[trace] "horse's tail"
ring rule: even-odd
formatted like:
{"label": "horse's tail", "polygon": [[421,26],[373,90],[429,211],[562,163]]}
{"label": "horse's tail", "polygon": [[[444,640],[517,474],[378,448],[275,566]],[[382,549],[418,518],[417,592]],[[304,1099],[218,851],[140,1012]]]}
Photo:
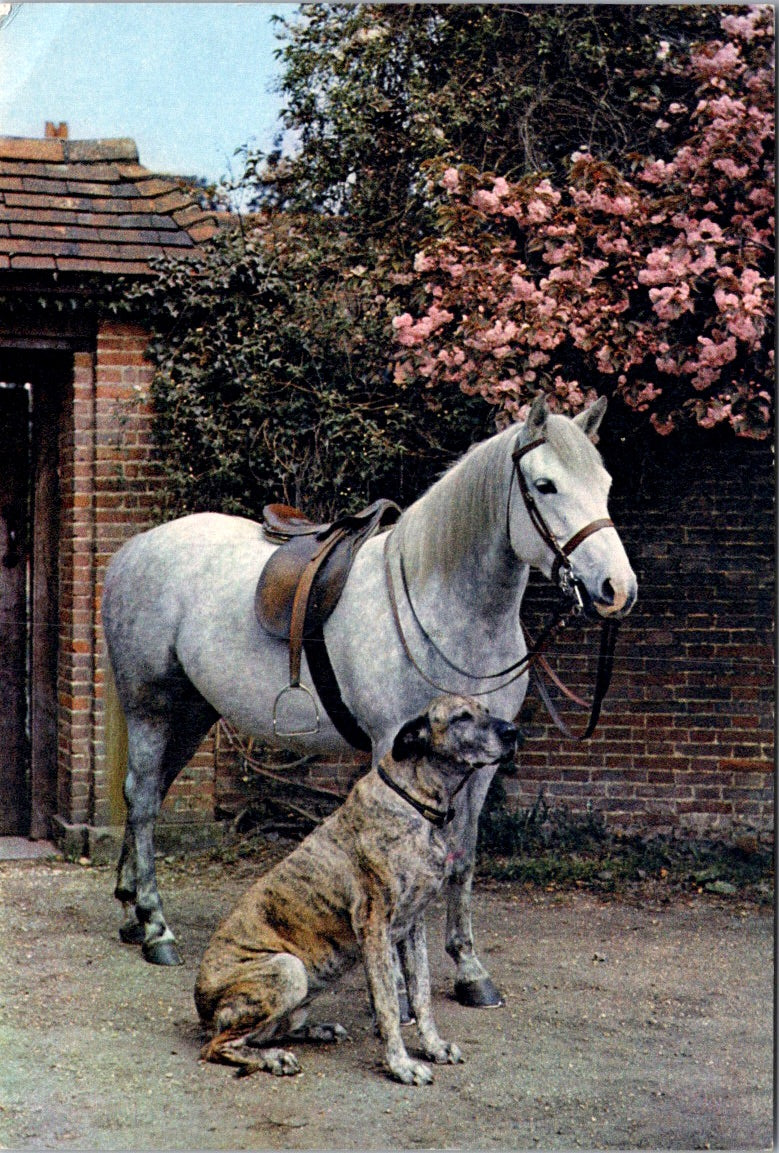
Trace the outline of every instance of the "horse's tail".
{"label": "horse's tail", "polygon": [[126,817],[126,808],[123,791],[124,780],[127,769],[128,747],[126,720],[121,706],[110,660],[104,649],[104,721],[106,766],[110,819],[112,825],[123,825]]}

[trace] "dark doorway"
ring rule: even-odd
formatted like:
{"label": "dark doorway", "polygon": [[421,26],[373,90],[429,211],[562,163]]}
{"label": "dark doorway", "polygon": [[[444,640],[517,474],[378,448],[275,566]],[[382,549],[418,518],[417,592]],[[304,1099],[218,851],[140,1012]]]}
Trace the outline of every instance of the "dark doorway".
{"label": "dark doorway", "polygon": [[29,390],[24,387],[4,385],[0,389],[0,835],[18,835],[27,833],[29,825],[29,742],[27,688],[28,624],[27,598],[28,580],[28,536],[30,480],[29,423]]}
{"label": "dark doorway", "polygon": [[72,373],[72,355],[31,349],[23,351],[0,349],[0,835],[43,837],[50,835],[50,819],[57,807],[57,665],[59,625],[58,576],[59,532],[59,446],[61,405]]}

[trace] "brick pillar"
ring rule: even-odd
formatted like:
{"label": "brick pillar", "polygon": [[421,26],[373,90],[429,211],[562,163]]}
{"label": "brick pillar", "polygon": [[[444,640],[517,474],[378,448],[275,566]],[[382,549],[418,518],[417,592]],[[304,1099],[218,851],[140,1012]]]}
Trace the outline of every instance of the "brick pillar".
{"label": "brick pillar", "polygon": [[90,353],[76,353],[74,357],[72,392],[63,408],[60,443],[61,474],[60,479],[61,507],[59,588],[60,592],[60,632],[58,662],[58,784],[57,807],[59,815],[71,823],[87,823],[91,816],[92,792],[92,716],[94,676],[93,625],[94,594],[92,553],[94,525],[94,358]]}

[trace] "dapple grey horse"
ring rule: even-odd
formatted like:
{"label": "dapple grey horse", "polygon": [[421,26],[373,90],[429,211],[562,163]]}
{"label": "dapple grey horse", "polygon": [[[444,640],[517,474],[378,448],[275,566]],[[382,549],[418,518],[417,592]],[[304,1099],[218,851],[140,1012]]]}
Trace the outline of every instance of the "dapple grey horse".
{"label": "dapple grey horse", "polygon": [[[389,534],[370,538],[358,553],[339,602],[324,626],[324,637],[343,700],[372,742],[374,764],[387,752],[398,728],[443,690],[484,697],[493,713],[508,720],[517,716],[527,689],[527,671],[505,673],[527,652],[519,615],[531,565],[549,577],[556,568],[556,552],[589,524],[601,528],[576,545],[568,563],[591,611],[603,617],[624,617],[636,600],[637,582],[618,535],[606,516],[610,479],[592,442],[606,407],[603,398],[574,419],[551,413],[539,398],[524,424],[513,425],[472,448],[406,510]],[[131,909],[121,938],[143,944],[144,958],[160,965],[180,962],[173,935],[165,920],[154,873],[154,824],[167,790],[219,716],[266,743],[274,743],[273,709],[288,678],[288,645],[263,633],[254,617],[254,594],[260,572],[275,546],[265,540],[260,524],[238,517],[206,513],[186,516],[133,537],[113,557],[106,575],[102,611],[107,648],[128,730],[128,765],[124,788],[128,812],[115,896]],[[481,772],[461,794],[450,832],[459,864],[448,886],[446,948],[456,965],[455,994],[464,1004],[497,1005],[501,998],[473,948],[471,898],[478,818],[492,776]],[[344,742],[324,713],[318,732],[283,741],[302,753],[344,751]],[[301,692],[289,699],[288,729],[307,728],[310,702]],[[529,505],[535,503],[551,536],[540,532]],[[516,460],[518,450],[536,445]]]}

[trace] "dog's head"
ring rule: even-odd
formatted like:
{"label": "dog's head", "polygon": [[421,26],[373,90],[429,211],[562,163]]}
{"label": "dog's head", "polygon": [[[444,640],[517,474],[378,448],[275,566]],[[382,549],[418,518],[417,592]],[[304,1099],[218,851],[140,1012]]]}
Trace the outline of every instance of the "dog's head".
{"label": "dog's head", "polygon": [[437,698],[418,716],[404,724],[395,737],[391,754],[396,761],[423,757],[452,766],[459,773],[510,760],[514,756],[518,731],[513,724],[493,716],[475,699],[462,696],[447,695]]}

